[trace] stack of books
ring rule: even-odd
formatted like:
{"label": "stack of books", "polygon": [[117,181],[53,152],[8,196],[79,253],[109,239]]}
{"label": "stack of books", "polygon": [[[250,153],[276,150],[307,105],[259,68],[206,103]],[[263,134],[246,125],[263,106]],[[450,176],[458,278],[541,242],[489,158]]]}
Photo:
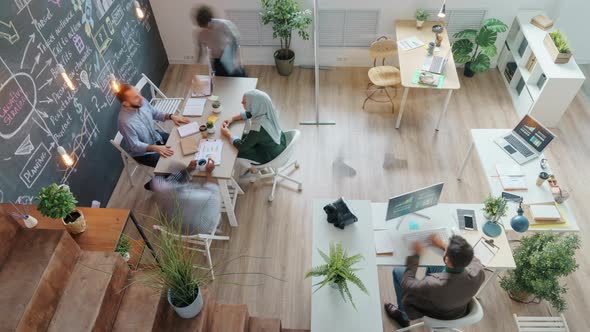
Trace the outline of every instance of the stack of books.
{"label": "stack of books", "polygon": [[553,27],[553,21],[550,19],[542,15],[537,15],[531,19],[531,24],[532,24],[539,28],[543,30],[547,30]]}

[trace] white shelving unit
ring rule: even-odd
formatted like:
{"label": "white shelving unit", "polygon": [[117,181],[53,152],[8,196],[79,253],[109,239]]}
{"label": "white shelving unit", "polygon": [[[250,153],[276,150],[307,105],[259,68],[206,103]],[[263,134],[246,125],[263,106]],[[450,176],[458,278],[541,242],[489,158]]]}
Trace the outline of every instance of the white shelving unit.
{"label": "white shelving unit", "polygon": [[528,113],[547,127],[556,127],[585,80],[585,76],[576,64],[573,56],[567,64],[556,64],[552,61],[543,41],[547,33],[555,28],[544,31],[529,23],[535,15],[547,15],[541,11],[520,11],[514,21],[498,59],[498,68],[513,100],[514,107],[521,117]]}

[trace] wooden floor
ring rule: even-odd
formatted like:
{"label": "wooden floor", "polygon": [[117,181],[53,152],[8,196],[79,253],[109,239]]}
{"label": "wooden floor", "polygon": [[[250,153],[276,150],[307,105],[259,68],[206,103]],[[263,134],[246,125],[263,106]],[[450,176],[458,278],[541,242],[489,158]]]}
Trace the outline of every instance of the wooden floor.
{"label": "wooden floor", "polygon": [[[410,92],[401,128],[396,131],[391,107],[385,104],[368,103],[366,112],[361,110],[367,79],[367,68],[344,68],[321,71],[321,119],[337,121],[337,126],[298,126],[299,121],[313,119],[313,70],[296,68],[291,77],[280,77],[272,66],[248,66],[248,75],[259,78],[258,88],[269,93],[280,112],[280,121],[284,129],[297,128],[302,131],[302,138],[296,152],[302,167],[292,175],[304,181],[303,192],[299,193],[292,187],[280,187],[272,204],[267,202],[270,186],[259,183],[245,187],[247,193],[238,199],[236,211],[239,228],[224,227],[231,237],[230,242],[215,252],[218,261],[245,254],[265,258],[242,260],[232,263],[228,271],[265,273],[286,280],[283,282],[251,275],[216,281],[210,289],[219,302],[248,304],[251,316],[282,318],[284,328],[310,328],[311,282],[302,278],[311,265],[311,207],[314,199],[341,197],[385,202],[388,197],[440,181],[446,182],[441,202],[481,202],[488,193],[487,183],[476,156],[469,163],[462,182],[455,181],[457,170],[468,146],[469,128],[512,128],[518,119],[509,96],[497,70],[462,79],[462,87],[453,96],[439,132],[434,131],[438,110],[444,99],[444,92],[423,89]],[[547,156],[561,183],[575,190],[570,202],[582,230],[581,235],[585,244],[590,238],[590,226],[586,223],[587,203],[590,196],[590,177],[582,172],[590,165],[590,103],[580,95],[574,101],[555,133],[559,136],[548,149]],[[546,305],[522,305],[512,302],[496,282],[483,293],[482,304],[485,311],[484,321],[464,331],[516,331],[511,313],[548,315]],[[569,286],[567,318],[572,331],[590,331],[590,286],[590,253],[578,252],[579,271],[563,281]],[[132,188],[122,175],[108,206],[133,208],[148,215],[154,212],[154,200],[140,185]],[[174,65],[169,68],[161,88],[170,97],[185,96],[192,75],[203,68],[185,65]],[[382,301],[395,301],[390,268],[380,268],[379,275]],[[391,331],[394,325],[385,316],[384,323],[385,331]],[[239,111],[226,109],[221,118],[228,117]],[[237,286],[226,282],[237,282],[259,286]],[[396,98],[399,111],[400,90]]]}

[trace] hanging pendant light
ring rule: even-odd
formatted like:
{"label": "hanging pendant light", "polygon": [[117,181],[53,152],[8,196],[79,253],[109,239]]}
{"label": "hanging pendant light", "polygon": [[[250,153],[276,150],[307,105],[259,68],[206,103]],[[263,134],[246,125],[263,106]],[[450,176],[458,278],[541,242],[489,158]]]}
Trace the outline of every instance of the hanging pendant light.
{"label": "hanging pendant light", "polygon": [[57,67],[58,72],[59,72],[62,77],[62,78],[70,90],[75,90],[75,87],[72,81],[66,72],[64,68],[61,64],[58,64]]}
{"label": "hanging pendant light", "polygon": [[67,153],[65,149],[61,146],[60,145],[57,149],[58,154],[61,156],[62,160],[67,167],[71,167],[74,163],[73,159]]}
{"label": "hanging pendant light", "polygon": [[138,1],[136,0],[134,0],[133,3],[135,9],[136,15],[138,18],[138,19],[142,20],[145,16],[145,14]]}

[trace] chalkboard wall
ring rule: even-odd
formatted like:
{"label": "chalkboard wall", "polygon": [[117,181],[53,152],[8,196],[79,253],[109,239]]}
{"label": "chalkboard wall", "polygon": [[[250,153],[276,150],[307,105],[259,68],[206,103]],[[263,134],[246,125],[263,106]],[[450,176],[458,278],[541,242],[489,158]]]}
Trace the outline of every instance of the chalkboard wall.
{"label": "chalkboard wall", "polygon": [[[158,85],[168,65],[167,57],[148,0],[138,0],[145,13],[145,19],[137,19],[132,0],[1,0],[0,5],[0,200],[27,203],[39,192],[40,188],[54,182],[68,184],[81,205],[90,205],[91,200],[98,200],[105,206],[123,168],[120,156],[109,141],[116,133],[116,122],[119,104],[110,88],[108,76],[113,73],[120,81],[135,84],[143,72]],[[69,90],[56,68],[58,63],[63,66],[76,87],[75,91]],[[74,159],[74,166],[67,168],[56,150],[61,145]]]}

